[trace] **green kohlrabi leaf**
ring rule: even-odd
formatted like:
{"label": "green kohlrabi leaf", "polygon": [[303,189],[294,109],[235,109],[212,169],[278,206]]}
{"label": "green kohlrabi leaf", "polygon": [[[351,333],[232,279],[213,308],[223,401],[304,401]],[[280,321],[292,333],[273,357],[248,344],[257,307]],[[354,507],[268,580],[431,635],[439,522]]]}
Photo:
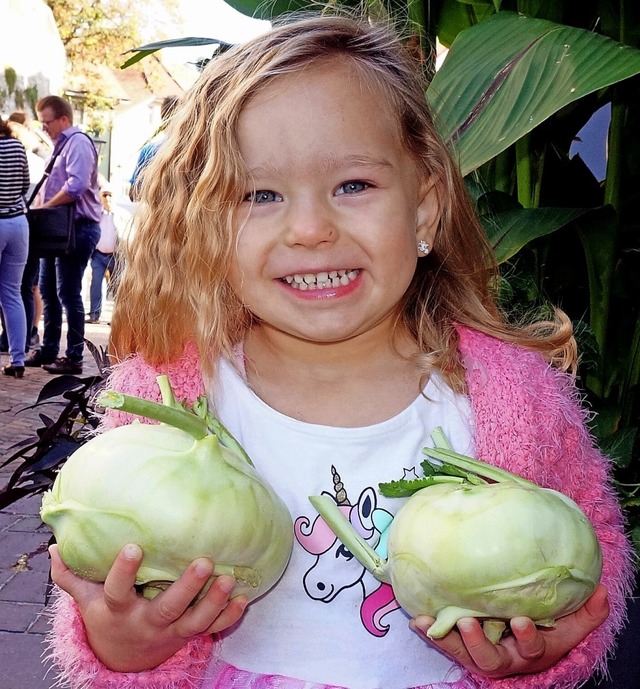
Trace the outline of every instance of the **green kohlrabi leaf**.
{"label": "green kohlrabi leaf", "polygon": [[504,150],[564,106],[588,94],[640,73],[640,51],[589,31],[504,11],[460,33],[454,42],[441,68],[436,74],[427,91],[428,100],[437,117],[437,124],[443,138],[451,144],[462,171],[466,175]]}

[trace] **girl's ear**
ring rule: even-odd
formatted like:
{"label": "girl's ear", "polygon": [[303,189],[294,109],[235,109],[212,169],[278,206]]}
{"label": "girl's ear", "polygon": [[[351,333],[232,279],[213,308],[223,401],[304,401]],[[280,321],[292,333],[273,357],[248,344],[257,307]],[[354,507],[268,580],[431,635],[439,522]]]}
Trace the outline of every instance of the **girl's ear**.
{"label": "girl's ear", "polygon": [[436,234],[439,224],[441,216],[441,206],[439,190],[435,180],[432,178],[427,178],[421,184],[418,193],[418,203],[416,217],[416,240],[426,242],[432,249],[436,238]]}

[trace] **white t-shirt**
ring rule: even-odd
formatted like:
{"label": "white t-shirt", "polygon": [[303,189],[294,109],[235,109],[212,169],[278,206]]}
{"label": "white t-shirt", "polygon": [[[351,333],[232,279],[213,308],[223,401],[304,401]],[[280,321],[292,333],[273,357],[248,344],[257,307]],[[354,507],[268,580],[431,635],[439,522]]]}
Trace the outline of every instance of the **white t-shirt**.
{"label": "white t-shirt", "polygon": [[102,253],[109,254],[114,254],[118,238],[118,234],[114,212],[107,212],[103,210],[100,222],[100,228],[101,232],[100,237],[95,249]]}
{"label": "white t-shirt", "polygon": [[362,428],[331,427],[301,422],[279,413],[260,400],[228,362],[222,361],[211,401],[221,421],[246,449],[261,476],[267,480],[291,510],[296,536],[291,560],[284,576],[272,590],[249,606],[241,622],[222,640],[221,659],[234,666],[255,673],[280,675],[356,689],[403,689],[423,685],[452,682],[460,677],[457,666],[418,637],[408,628],[409,617],[391,601],[390,588],[377,581],[324,529],[314,529],[317,514],[307,497],[327,493],[335,497],[339,489],[344,504],[352,505],[351,520],[357,515],[371,546],[376,546],[382,526],[401,506],[404,500],[381,497],[377,483],[398,479],[414,470],[421,477],[422,448],[431,444],[429,436],[434,427],[441,426],[456,451],[472,454],[471,410],[467,397],[456,395],[436,377],[432,377],[424,391],[407,409],[385,422]]}

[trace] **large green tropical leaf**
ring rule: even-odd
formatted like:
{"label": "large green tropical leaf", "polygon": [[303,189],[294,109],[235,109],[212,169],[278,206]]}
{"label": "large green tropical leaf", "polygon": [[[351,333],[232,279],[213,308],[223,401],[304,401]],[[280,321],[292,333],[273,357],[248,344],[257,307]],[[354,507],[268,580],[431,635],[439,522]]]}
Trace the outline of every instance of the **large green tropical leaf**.
{"label": "large green tropical leaf", "polygon": [[128,50],[125,54],[134,53],[134,55],[125,61],[120,68],[125,69],[163,48],[182,47],[198,47],[206,45],[212,45],[216,47],[210,52],[214,55],[231,47],[231,45],[223,41],[214,38],[192,37],[183,37],[185,38],[161,40]]}
{"label": "large green tropical leaf", "polygon": [[530,242],[543,236],[551,234],[583,215],[588,213],[590,209],[559,208],[546,207],[542,208],[527,209],[519,208],[503,212],[496,215],[486,215],[481,217],[485,231],[493,248],[496,259],[499,264],[508,260]]}
{"label": "large green tropical leaf", "polygon": [[[247,16],[254,18],[265,20],[270,20],[280,15],[299,10],[309,10],[314,7],[313,3],[308,0],[225,0],[225,2],[238,11]],[[345,1],[340,4],[348,4]],[[315,5],[316,9],[321,5]]]}
{"label": "large green tropical leaf", "polygon": [[478,3],[468,3],[457,0],[444,0],[439,14],[437,26],[437,35],[441,44],[447,47],[451,46],[458,34],[476,24],[487,19],[497,11],[493,2],[489,1]]}
{"label": "large green tropical leaf", "polygon": [[432,81],[427,92],[428,99],[437,116],[440,133],[454,147],[462,172],[466,175],[504,150],[564,106],[588,94],[640,73],[640,51],[585,30],[503,11],[459,34],[441,68]]}

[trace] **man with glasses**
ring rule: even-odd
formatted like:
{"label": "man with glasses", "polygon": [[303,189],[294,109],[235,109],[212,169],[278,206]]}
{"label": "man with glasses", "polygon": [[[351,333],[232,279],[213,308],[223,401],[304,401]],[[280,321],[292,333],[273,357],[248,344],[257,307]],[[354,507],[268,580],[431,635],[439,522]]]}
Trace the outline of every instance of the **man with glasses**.
{"label": "man with glasses", "polygon": [[[64,256],[41,258],[39,286],[44,306],[44,329],[41,348],[30,355],[24,363],[28,366],[40,366],[52,374],[80,374],[83,369],[85,314],[82,296],[82,280],[90,258],[100,237],[100,220],[102,212],[98,182],[98,157],[93,141],[73,125],[73,111],[70,103],[61,97],[50,95],[39,100],[36,106],[38,118],[44,130],[55,144],[53,154],[58,154],[50,175],[40,193],[40,206],[51,207],[75,202],[75,248]],[[67,319],[67,345],[64,357],[58,358],[61,340],[63,308]]]}

